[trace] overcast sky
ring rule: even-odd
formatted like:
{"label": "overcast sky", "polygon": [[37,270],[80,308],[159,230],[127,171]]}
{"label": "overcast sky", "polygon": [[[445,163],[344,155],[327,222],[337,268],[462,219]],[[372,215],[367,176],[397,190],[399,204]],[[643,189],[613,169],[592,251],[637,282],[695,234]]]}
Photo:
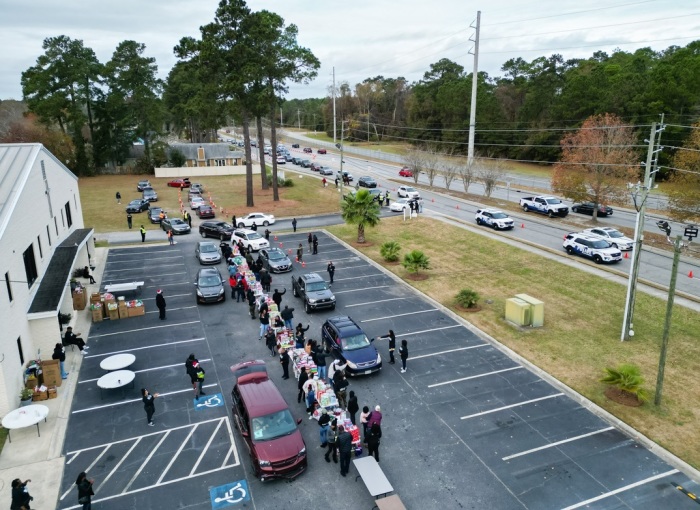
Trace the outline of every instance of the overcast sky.
{"label": "overcast sky", "polygon": [[[336,73],[336,82],[347,81],[352,87],[366,78],[379,75],[417,80],[440,58],[449,58],[472,71],[473,59],[469,54],[477,10],[481,10],[481,33],[479,70],[499,77],[501,65],[510,58],[521,57],[528,61],[560,52],[565,59],[590,56],[596,50],[611,52],[616,48],[631,52],[646,45],[660,51],[671,45],[684,46],[693,40],[700,39],[700,2],[696,0],[589,0],[585,1],[549,0],[491,0],[480,3],[462,0],[355,0],[343,3],[314,0],[249,0],[250,9],[272,11],[299,27],[299,43],[312,50],[322,63],[317,78],[311,85],[292,85],[288,98],[324,97],[332,81],[332,68]],[[115,1],[71,0],[0,0],[0,99],[21,99],[21,73],[36,62],[44,38],[61,35],[83,40],[85,46],[92,48],[102,63],[108,61],[119,42],[129,39],[146,44],[146,54],[156,58],[160,76],[165,78],[175,61],[172,50],[182,36],[200,37],[199,27],[213,20],[218,0],[121,0]]]}

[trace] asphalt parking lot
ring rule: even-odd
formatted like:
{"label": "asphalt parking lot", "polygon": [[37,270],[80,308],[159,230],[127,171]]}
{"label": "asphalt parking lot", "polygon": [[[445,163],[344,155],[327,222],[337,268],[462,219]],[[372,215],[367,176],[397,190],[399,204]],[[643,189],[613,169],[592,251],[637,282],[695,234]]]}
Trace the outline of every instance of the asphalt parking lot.
{"label": "asphalt parking lot", "polygon": [[[193,254],[197,235],[178,237],[176,246],[148,246],[110,250],[101,284],[144,280],[145,316],[93,324],[70,416],[64,451],[66,459],[60,509],[76,508],[74,481],[83,469],[95,480],[95,509],[315,508],[330,504],[335,509],[371,508],[374,503],[351,465],[351,476],[341,479],[338,465],[323,461],[316,421],[307,419],[303,407],[296,403],[296,381],[283,381],[281,367],[258,339],[259,322],[249,319],[247,305],[228,300],[218,305],[195,305],[193,282],[199,266]],[[696,508],[696,503],[674,487],[674,482],[697,494],[700,488],[686,476],[484,340],[409,287],[399,283],[352,250],[319,231],[319,255],[305,254],[305,269],[296,264],[293,273],[317,272],[327,279],[326,264],[332,259],[336,267],[334,291],[338,301],[337,310],[305,314],[301,301],[292,296],[289,274],[273,276],[272,288],[288,288],[281,304],[295,307],[294,322],[312,325],[306,337],[319,339],[322,322],[332,315],[347,314],[357,320],[371,339],[392,330],[409,344],[408,372],[401,374],[399,364],[389,366],[386,340],[375,340],[385,365],[379,374],[349,380],[361,406],[381,405],[384,417],[379,464],[407,508],[655,509]],[[307,445],[309,470],[294,481],[260,482],[253,477],[245,447],[230,418],[231,365],[247,359],[263,359],[297,418],[304,418],[300,427]],[[124,351],[136,355],[134,387],[100,392],[95,380],[104,374],[98,363],[107,356]],[[183,362],[193,351],[207,372],[205,383],[207,397],[195,402]],[[139,390],[142,386],[162,395],[156,401],[155,427],[148,427]],[[285,251],[306,242],[307,231],[278,237]],[[168,306],[167,319],[160,322],[154,300],[157,288],[163,289]],[[217,500],[216,494],[231,486],[246,489],[237,502]]]}

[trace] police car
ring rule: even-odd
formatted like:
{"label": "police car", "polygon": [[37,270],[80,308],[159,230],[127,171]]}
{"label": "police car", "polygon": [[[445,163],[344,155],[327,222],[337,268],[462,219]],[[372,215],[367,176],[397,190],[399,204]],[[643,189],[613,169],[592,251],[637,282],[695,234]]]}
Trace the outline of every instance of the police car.
{"label": "police car", "polygon": [[568,233],[564,239],[563,246],[567,253],[571,255],[575,254],[590,258],[596,263],[599,264],[604,262],[608,263],[619,262],[622,258],[621,251],[617,248],[613,248],[610,243],[598,237],[579,233]]}
{"label": "police car", "polygon": [[609,242],[614,248],[618,248],[623,251],[633,250],[634,241],[630,238],[626,237],[623,233],[612,227],[597,227],[584,230],[582,233],[603,239]]}
{"label": "police car", "polygon": [[508,215],[501,211],[496,209],[477,209],[475,216],[475,220],[478,225],[486,225],[498,230],[512,229],[514,226],[514,222]]}

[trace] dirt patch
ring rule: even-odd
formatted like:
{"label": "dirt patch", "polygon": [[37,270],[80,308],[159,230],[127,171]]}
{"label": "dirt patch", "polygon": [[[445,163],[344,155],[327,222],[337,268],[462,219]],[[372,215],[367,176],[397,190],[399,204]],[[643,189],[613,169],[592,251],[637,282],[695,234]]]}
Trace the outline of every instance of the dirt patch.
{"label": "dirt patch", "polygon": [[374,243],[370,242],[358,243],[357,241],[349,243],[353,246],[360,249],[367,248],[374,246]]}
{"label": "dirt patch", "polygon": [[400,265],[401,262],[399,261],[383,261],[383,264],[387,266],[396,266]]}
{"label": "dirt patch", "polygon": [[604,393],[607,398],[617,403],[630,407],[638,407],[642,405],[642,403],[635,395],[625,391],[612,387],[608,387]]}
{"label": "dirt patch", "polygon": [[414,281],[424,281],[426,280],[431,276],[426,273],[408,273],[406,276],[407,279]]}
{"label": "dirt patch", "polygon": [[468,308],[469,307],[464,307],[458,304],[455,304],[454,307],[457,310],[461,312],[469,313],[473,313],[478,312],[482,310],[482,307],[477,305],[477,306],[472,307]]}

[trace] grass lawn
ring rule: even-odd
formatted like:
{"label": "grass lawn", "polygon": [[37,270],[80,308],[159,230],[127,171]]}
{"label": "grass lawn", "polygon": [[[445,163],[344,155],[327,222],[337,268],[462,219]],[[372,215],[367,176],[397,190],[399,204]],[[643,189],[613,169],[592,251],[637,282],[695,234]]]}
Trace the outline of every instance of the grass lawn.
{"label": "grass lawn", "polygon": [[[700,407],[700,393],[695,391],[700,345],[697,340],[700,329],[700,314],[678,306],[674,310],[666,367],[662,407],[656,408],[653,402],[666,302],[641,293],[636,296],[634,341],[619,342],[626,291],[625,287],[538,256],[534,254],[428,218],[405,222],[398,218],[383,219],[378,227],[366,230],[367,241],[374,244],[359,250],[379,263],[384,263],[378,252],[383,241],[398,241],[402,255],[413,249],[421,249],[431,260],[428,280],[408,283],[459,314],[454,307],[454,296],[462,289],[468,288],[478,292],[483,310],[461,316],[502,343],[697,468],[700,467],[700,430],[697,426],[697,411]],[[651,402],[637,408],[626,407],[608,400],[603,394],[606,385],[599,382],[605,367],[616,367],[623,363],[637,363],[645,379]],[[545,327],[536,329],[519,329],[504,321],[505,300],[518,293],[527,293],[545,302]],[[357,227],[344,225],[328,229],[353,246],[357,236]],[[382,265],[404,279],[408,273],[399,265]]]}
{"label": "grass lawn", "polygon": [[[216,205],[217,215],[230,221],[233,212],[239,217],[257,211],[273,214],[277,217],[312,215],[339,211],[339,195],[334,186],[323,189],[320,180],[313,177],[303,177],[291,170],[286,170],[285,175],[293,180],[294,187],[279,188],[280,202],[272,201],[272,188],[262,191],[259,175],[254,175],[254,198],[255,206],[251,208],[246,207],[245,184],[245,176],[200,177],[192,178],[192,182],[202,183],[207,191],[204,196],[213,200]],[[140,197],[141,193],[136,190],[136,183],[147,176],[129,175],[107,175],[80,179],[80,192],[85,226],[93,226],[96,232],[106,232],[128,230],[125,208],[129,201]],[[164,208],[171,215],[179,216],[178,188],[169,188],[166,183],[172,179],[150,177],[151,184],[158,193],[159,200],[152,205]],[[142,224],[149,230],[159,230],[160,226],[149,223],[146,212],[133,215],[133,224],[136,229]],[[122,196],[122,205],[117,204],[114,196],[118,190]],[[187,189],[182,192],[183,204],[187,199]],[[219,212],[221,207],[225,210],[225,214]]]}

